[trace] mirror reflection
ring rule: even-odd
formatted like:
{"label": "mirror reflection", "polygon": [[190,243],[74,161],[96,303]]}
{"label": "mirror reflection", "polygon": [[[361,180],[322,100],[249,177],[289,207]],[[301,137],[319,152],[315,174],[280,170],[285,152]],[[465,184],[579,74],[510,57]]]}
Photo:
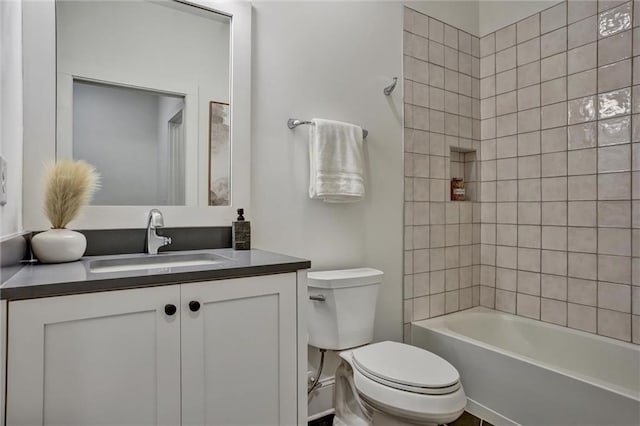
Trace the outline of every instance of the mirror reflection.
{"label": "mirror reflection", "polygon": [[[230,157],[229,132],[219,131],[221,117],[228,123],[230,83],[230,18],[208,10],[174,1],[58,1],[56,7],[58,105],[57,157],[82,159],[94,165],[102,176],[102,186],[91,203],[96,205],[229,205]],[[227,105],[222,115],[212,113],[210,105]]]}
{"label": "mirror reflection", "polygon": [[73,158],[86,160],[101,172],[102,189],[94,195],[93,205],[185,205],[184,148],[184,97],[96,83],[74,80],[73,85]]}

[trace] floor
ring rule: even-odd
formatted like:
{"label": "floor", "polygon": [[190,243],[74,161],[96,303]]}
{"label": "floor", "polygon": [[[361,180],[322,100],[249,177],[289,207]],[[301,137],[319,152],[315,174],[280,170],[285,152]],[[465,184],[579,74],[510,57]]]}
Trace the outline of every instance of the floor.
{"label": "floor", "polygon": [[487,421],[481,419],[465,411],[462,416],[452,423],[449,423],[448,426],[494,426]]}
{"label": "floor", "polygon": [[308,426],[332,426],[333,422],[333,418],[334,416],[333,414],[329,414],[329,415],[316,419],[308,423]]}

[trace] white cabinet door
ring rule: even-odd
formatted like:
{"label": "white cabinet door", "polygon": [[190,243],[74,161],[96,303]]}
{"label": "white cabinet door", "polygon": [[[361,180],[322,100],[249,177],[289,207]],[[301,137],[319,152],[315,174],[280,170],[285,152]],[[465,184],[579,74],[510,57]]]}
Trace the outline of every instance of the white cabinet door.
{"label": "white cabinet door", "polygon": [[5,426],[5,417],[6,397],[5,393],[6,361],[7,325],[7,300],[1,300],[0,303],[0,426]]}
{"label": "white cabinet door", "polygon": [[[180,425],[180,285],[168,286],[35,299],[9,303],[7,425]],[[165,313],[166,304],[174,304],[178,311],[171,316]]]}
{"label": "white cabinet door", "polygon": [[[296,273],[283,274],[188,284],[182,284],[182,407],[183,425],[295,425],[297,421]],[[188,305],[196,301],[201,307],[193,312]]]}

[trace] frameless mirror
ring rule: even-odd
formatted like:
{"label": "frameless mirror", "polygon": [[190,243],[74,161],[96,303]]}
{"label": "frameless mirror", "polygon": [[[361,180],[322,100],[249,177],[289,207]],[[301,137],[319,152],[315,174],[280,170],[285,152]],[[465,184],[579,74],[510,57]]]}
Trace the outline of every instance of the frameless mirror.
{"label": "frameless mirror", "polygon": [[[133,0],[123,2],[56,0],[57,120],[56,157],[82,159],[94,165],[102,177],[102,187],[91,203],[104,206],[201,205],[229,206],[230,202],[231,151],[230,146],[230,17],[202,8],[170,0],[153,1]],[[199,160],[206,156],[207,162]]]}

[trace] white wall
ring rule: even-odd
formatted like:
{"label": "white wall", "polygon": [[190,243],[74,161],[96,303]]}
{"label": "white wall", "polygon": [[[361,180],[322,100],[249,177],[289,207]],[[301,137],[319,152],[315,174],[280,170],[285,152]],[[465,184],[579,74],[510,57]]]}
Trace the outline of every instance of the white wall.
{"label": "white wall", "polygon": [[478,28],[478,35],[483,36],[509,25],[540,11],[550,7],[560,2],[557,0],[504,0],[500,1],[480,0],[479,3]]}
{"label": "white wall", "polygon": [[[379,295],[375,328],[375,339],[402,340],[402,203],[403,199],[402,154],[402,88],[400,83],[391,97],[385,97],[381,90],[396,76],[402,77],[402,7],[400,3],[349,2],[270,2],[254,2],[252,89],[252,211],[247,212],[252,224],[254,246],[310,259],[314,270],[368,266],[385,271],[385,279]],[[356,123],[368,129],[369,135],[365,142],[367,165],[366,200],[353,204],[328,204],[308,198],[309,164],[306,125],[290,131],[285,124],[289,117],[305,119],[321,117]],[[335,367],[335,360],[330,360],[325,371],[331,376]]]}
{"label": "white wall", "polygon": [[22,125],[22,28],[21,23],[22,19],[21,0],[6,0],[0,2],[0,153],[8,162],[8,197],[6,206],[0,206],[0,239],[13,235],[22,231],[22,139],[23,134]]}
{"label": "white wall", "polygon": [[[154,205],[161,204],[159,172],[159,99],[160,95],[148,92],[75,82],[73,92],[74,111],[73,116],[74,141],[73,146],[73,158],[82,159],[94,165],[101,175],[101,189],[93,196],[92,205]],[[166,167],[161,173],[166,176],[168,172]]]}

